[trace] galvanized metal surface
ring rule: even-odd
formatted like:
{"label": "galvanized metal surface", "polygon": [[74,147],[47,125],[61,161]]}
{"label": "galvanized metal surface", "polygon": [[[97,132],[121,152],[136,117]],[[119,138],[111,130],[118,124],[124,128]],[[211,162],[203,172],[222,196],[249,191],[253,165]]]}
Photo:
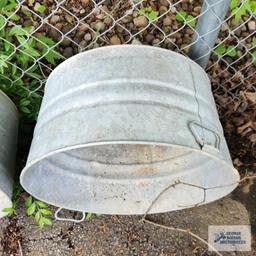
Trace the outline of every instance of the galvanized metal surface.
{"label": "galvanized metal surface", "polygon": [[1,211],[5,208],[8,208],[12,206],[12,200],[11,202],[12,197],[13,185],[13,178],[15,163],[16,148],[18,127],[18,114],[15,106],[7,96],[0,90],[0,218],[5,216],[7,214]]}
{"label": "galvanized metal surface", "polygon": [[[144,214],[157,196],[161,195],[150,210],[151,213],[170,211],[191,207],[196,204],[210,202],[226,195],[236,187],[239,175],[233,167],[215,106],[208,77],[200,66],[179,54],[158,48],[132,45],[133,46],[114,46],[96,49],[72,57],[56,68],[49,77],[46,85],[45,94],[36,127],[27,165],[21,175],[21,184],[32,195],[51,204],[68,209],[89,212],[109,214]],[[182,184],[170,186],[178,181],[195,185],[191,186]],[[217,187],[204,191],[200,187]]]}
{"label": "galvanized metal surface", "polygon": [[228,10],[231,0],[204,0],[203,4],[196,28],[196,32],[193,37],[193,41],[189,50],[189,57],[199,64],[200,66],[204,68],[206,67],[211,53],[214,46],[220,30]]}

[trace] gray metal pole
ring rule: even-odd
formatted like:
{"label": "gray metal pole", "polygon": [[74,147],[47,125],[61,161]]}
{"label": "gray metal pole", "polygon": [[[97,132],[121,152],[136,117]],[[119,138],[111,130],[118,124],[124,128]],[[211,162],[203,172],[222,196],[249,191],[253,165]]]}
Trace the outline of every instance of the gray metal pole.
{"label": "gray metal pole", "polygon": [[217,38],[222,23],[228,10],[231,0],[205,0],[202,7],[201,14],[198,21],[196,28],[197,33],[195,33],[192,42],[189,52],[189,57],[195,61],[204,68],[206,67],[211,53],[211,49],[213,48]]}

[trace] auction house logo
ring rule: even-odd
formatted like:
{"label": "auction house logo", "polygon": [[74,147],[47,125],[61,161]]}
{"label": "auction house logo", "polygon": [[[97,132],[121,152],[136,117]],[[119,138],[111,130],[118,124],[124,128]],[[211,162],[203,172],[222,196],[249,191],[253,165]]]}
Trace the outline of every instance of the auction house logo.
{"label": "auction house logo", "polygon": [[210,251],[214,250],[210,247],[213,246],[216,250],[221,251],[250,251],[251,249],[251,229],[249,225],[231,225],[229,226],[209,226],[208,229],[208,241],[211,246],[208,247]]}

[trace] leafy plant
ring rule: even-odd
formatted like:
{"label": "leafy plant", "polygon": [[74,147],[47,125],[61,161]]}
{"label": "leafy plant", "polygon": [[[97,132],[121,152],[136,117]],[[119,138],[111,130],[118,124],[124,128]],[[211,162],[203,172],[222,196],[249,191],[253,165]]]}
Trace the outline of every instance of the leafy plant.
{"label": "leafy plant", "polygon": [[25,204],[27,209],[26,211],[28,216],[33,216],[35,220],[38,224],[40,228],[44,228],[45,225],[52,225],[52,221],[48,217],[52,215],[52,211],[49,210],[47,204],[41,201],[35,200],[31,197],[33,196],[30,196],[26,199]]}
{"label": "leafy plant", "polygon": [[140,12],[146,16],[151,20],[154,21],[152,20],[156,20],[159,14],[159,12],[153,10],[151,6],[149,6],[147,7],[142,8],[141,7]]}
{"label": "leafy plant", "polygon": [[15,213],[18,201],[18,195],[19,197],[21,190],[22,192],[22,189],[20,185],[21,184],[16,184],[14,187],[12,199],[12,207],[8,208],[4,208],[2,211],[9,214],[7,215],[10,216],[10,217],[14,215]]}
{"label": "leafy plant", "polygon": [[178,242],[182,240],[182,237],[179,235],[177,235],[175,239],[176,239],[177,243]]}
{"label": "leafy plant", "polygon": [[196,24],[196,22],[195,18],[191,15],[187,14],[185,11],[181,10],[180,12],[177,12],[176,17],[175,15],[176,20],[180,22],[184,22],[184,21],[188,24],[193,28],[195,28]]}
{"label": "leafy plant", "polygon": [[256,14],[256,1],[254,0],[246,0],[242,2],[238,0],[232,0],[230,4],[230,9],[235,16],[235,20],[240,21],[242,18],[242,16],[248,16],[250,13],[251,11],[255,16]]}
{"label": "leafy plant", "polygon": [[36,3],[34,7],[34,10],[42,14],[45,12],[46,8],[45,6],[38,3]]}
{"label": "leafy plant", "polygon": [[[41,96],[36,90],[40,85],[42,80],[46,78],[40,63],[36,60],[39,59],[46,64],[56,65],[56,61],[57,61],[63,58],[60,54],[53,50],[55,43],[52,39],[45,36],[31,37],[30,35],[34,28],[30,26],[25,27],[16,25],[14,26],[6,26],[6,18],[13,19],[13,12],[17,6],[17,2],[14,0],[1,0],[0,3],[0,28],[0,89],[2,90],[13,99],[21,113],[32,119],[36,119],[41,102]],[[40,7],[38,11],[44,11]],[[16,16],[14,20],[18,20]]]}
{"label": "leafy plant", "polygon": [[221,56],[225,54],[230,57],[232,57],[232,58],[237,56],[236,46],[232,45],[231,45],[227,47],[223,44],[221,44],[214,50],[215,51],[213,52],[219,56]]}
{"label": "leafy plant", "polygon": [[[252,52],[253,62],[253,63],[256,68],[256,50],[255,50]],[[254,50],[256,47],[256,37],[254,37],[252,41],[252,46],[253,44]]]}

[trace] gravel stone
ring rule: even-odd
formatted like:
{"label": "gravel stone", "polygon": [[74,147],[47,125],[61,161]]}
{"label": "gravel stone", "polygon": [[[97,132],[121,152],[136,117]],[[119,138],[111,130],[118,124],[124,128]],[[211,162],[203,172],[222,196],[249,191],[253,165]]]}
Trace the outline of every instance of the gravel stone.
{"label": "gravel stone", "polygon": [[55,24],[60,21],[60,16],[56,15],[53,15],[50,20],[51,25],[52,24]]}
{"label": "gravel stone", "polygon": [[111,37],[110,40],[111,44],[113,45],[117,45],[121,44],[121,42],[120,38],[116,35],[115,35]]}
{"label": "gravel stone", "polygon": [[154,35],[151,34],[147,34],[145,39],[147,42],[148,43],[152,43],[152,42],[154,39],[155,38]]}
{"label": "gravel stone", "polygon": [[90,2],[90,0],[81,0],[82,7],[84,7],[84,8],[88,6]]}
{"label": "gravel stone", "polygon": [[84,37],[84,40],[87,42],[91,41],[92,37],[90,33],[86,33]]}
{"label": "gravel stone", "polygon": [[134,38],[132,41],[132,44],[135,45],[141,45],[142,44],[138,39]]}
{"label": "gravel stone", "polygon": [[163,23],[164,26],[170,26],[172,23],[172,19],[168,16],[164,18]]}
{"label": "gravel stone", "polygon": [[248,23],[248,27],[249,31],[254,32],[256,31],[256,22],[254,21],[249,21]]}
{"label": "gravel stone", "polygon": [[133,21],[135,26],[139,27],[143,27],[147,26],[148,22],[148,19],[144,16],[140,16],[133,19]]}
{"label": "gravel stone", "polygon": [[49,30],[49,37],[53,39],[55,41],[59,41],[61,37],[61,35],[57,30],[52,28],[52,29]]}
{"label": "gravel stone", "polygon": [[103,31],[104,31],[105,27],[105,25],[102,21],[98,21],[95,25],[95,29],[100,32]]}
{"label": "gravel stone", "polygon": [[64,57],[68,58],[73,56],[73,48],[72,47],[69,47],[65,48],[63,53]]}

